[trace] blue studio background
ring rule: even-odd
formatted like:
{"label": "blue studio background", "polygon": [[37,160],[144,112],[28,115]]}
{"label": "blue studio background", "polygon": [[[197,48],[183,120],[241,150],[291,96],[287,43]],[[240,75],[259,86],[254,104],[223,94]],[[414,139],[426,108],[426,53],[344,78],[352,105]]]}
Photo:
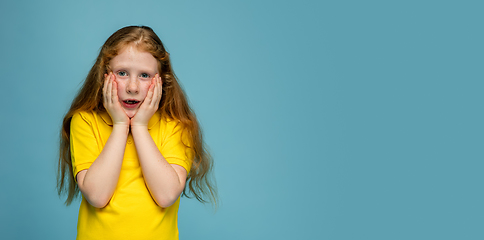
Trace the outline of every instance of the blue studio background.
{"label": "blue studio background", "polygon": [[2,104],[1,108],[0,231],[3,239],[75,239],[79,201],[66,208],[55,192],[55,170],[61,119],[93,63],[102,44],[115,30],[128,25],[150,25],[164,42],[172,57],[174,68],[186,91],[204,129],[206,140],[216,161],[215,171],[222,204],[216,213],[196,200],[182,199],[179,215],[179,226],[181,239],[444,239],[484,239],[483,178],[483,91],[484,37],[482,25],[484,21],[482,1],[274,1],[186,1],[2,1],[0,9],[0,55]]}

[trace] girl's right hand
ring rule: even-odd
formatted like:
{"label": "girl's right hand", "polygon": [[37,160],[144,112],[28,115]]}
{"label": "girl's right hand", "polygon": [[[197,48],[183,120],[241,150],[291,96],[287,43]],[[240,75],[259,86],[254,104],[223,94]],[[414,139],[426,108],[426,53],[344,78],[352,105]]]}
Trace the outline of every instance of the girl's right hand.
{"label": "girl's right hand", "polygon": [[105,79],[104,83],[103,92],[103,104],[108,113],[113,121],[113,125],[117,124],[118,125],[123,125],[130,126],[130,119],[122,107],[118,99],[117,90],[117,84],[115,80],[115,75],[111,72],[108,74],[104,74]]}

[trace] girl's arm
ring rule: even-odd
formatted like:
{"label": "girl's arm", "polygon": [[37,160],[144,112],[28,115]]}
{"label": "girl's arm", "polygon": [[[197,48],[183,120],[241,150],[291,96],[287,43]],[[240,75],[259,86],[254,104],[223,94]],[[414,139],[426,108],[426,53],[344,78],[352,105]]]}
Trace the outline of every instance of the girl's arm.
{"label": "girl's arm", "polygon": [[129,126],[113,125],[113,130],[100,154],[88,169],[80,171],[77,175],[78,186],[82,194],[91,205],[97,208],[102,208],[106,206],[111,198],[118,182],[128,134]]}
{"label": "girl's arm", "polygon": [[178,199],[184,188],[187,175],[187,172],[184,167],[174,164],[169,164],[161,154],[148,131],[147,126],[132,126],[132,133],[139,159],[145,181],[152,197],[159,206],[165,208],[170,206]]}
{"label": "girl's arm", "polygon": [[157,75],[153,83],[154,87],[151,87],[143,103],[131,122],[131,131],[134,141],[143,175],[151,195],[158,205],[165,208],[171,206],[178,198],[184,189],[187,175],[187,172],[184,167],[174,164],[169,164],[162,155],[156,145],[148,131],[148,124],[149,120],[157,110],[159,102],[161,98],[162,88],[161,78]]}
{"label": "girl's arm", "polygon": [[130,120],[122,108],[117,98],[117,88],[114,79],[114,75],[110,74],[105,81],[103,91],[103,103],[113,121],[113,130],[100,154],[92,164],[89,169],[81,171],[77,174],[77,180],[79,189],[89,203],[94,207],[101,208],[107,205],[112,196],[117,185],[120,173],[125,150],[126,143],[129,131]]}

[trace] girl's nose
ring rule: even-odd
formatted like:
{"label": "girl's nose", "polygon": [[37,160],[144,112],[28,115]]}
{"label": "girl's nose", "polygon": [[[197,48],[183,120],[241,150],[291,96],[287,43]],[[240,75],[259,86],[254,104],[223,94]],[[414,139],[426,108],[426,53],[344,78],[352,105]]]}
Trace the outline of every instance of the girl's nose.
{"label": "girl's nose", "polygon": [[130,77],[129,80],[128,85],[127,83],[126,89],[127,93],[136,94],[139,92],[139,80],[135,77]]}

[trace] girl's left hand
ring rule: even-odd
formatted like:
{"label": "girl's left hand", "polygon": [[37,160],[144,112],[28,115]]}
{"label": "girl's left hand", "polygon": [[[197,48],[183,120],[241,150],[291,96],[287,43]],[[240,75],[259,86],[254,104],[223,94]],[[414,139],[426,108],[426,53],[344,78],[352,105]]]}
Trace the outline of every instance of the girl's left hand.
{"label": "girl's left hand", "polygon": [[154,114],[158,109],[160,101],[162,97],[162,83],[161,78],[157,73],[153,79],[146,97],[135,115],[131,120],[131,126],[147,126],[149,121]]}

